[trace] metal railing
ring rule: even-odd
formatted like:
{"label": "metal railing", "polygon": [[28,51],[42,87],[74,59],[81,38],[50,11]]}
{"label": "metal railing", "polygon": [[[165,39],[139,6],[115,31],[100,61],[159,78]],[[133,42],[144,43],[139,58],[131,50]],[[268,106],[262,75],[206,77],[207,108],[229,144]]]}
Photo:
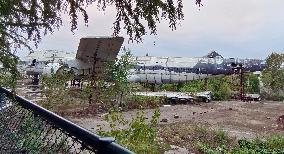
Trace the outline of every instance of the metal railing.
{"label": "metal railing", "polygon": [[101,153],[128,154],[132,152],[115,143],[113,138],[103,138],[51,112],[21,97],[14,95],[9,91],[3,88],[0,88],[0,153],[72,153]]}

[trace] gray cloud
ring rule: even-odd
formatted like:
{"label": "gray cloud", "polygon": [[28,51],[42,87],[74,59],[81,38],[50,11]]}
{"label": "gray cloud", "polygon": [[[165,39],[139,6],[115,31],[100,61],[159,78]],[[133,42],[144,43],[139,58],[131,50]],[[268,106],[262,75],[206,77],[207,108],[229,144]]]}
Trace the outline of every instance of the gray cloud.
{"label": "gray cloud", "polygon": [[[168,26],[166,21],[162,21],[158,26],[158,36],[145,36],[142,44],[128,44],[126,40],[124,45],[132,50],[134,55],[144,55],[148,53],[155,56],[202,56],[214,49],[226,57],[259,58],[264,58],[273,51],[283,52],[284,28],[284,16],[281,15],[284,4],[283,0],[231,0],[212,0],[204,1],[204,6],[199,9],[194,3],[195,0],[184,0],[184,8],[185,18],[179,27],[175,31],[171,31]],[[71,33],[67,15],[63,27],[52,35],[46,36],[40,45],[38,49],[56,49],[68,51],[76,51],[80,38],[85,36],[108,35],[112,35],[112,24],[114,21],[115,13],[114,8],[109,7],[106,12],[98,11],[96,7],[92,5],[88,10],[90,17],[89,27],[85,27],[82,21],[78,30],[73,34]],[[122,36],[127,37],[123,31]]]}

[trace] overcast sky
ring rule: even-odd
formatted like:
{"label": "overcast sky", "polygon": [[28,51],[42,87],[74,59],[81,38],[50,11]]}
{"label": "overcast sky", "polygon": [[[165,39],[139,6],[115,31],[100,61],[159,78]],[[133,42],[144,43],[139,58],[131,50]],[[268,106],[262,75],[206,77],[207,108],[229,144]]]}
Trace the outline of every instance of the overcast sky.
{"label": "overcast sky", "polygon": [[[128,44],[127,39],[124,43],[125,47],[130,48],[134,55],[141,56],[147,54],[154,56],[198,57],[202,56],[213,50],[218,52],[225,57],[256,58],[264,59],[272,52],[284,52],[284,17],[283,12],[284,0],[204,0],[203,5],[200,9],[195,5],[195,0],[184,0],[184,10],[185,18],[174,32],[168,26],[167,21],[161,22],[158,26],[158,35],[154,36],[144,36],[144,43],[132,43]],[[114,8],[110,7],[104,12],[98,11],[96,6],[88,7],[89,21],[88,27],[84,26],[83,22],[79,22],[79,29],[73,34],[70,30],[70,25],[67,15],[64,21],[64,25],[60,30],[55,32],[51,35],[45,36],[39,46],[38,50],[45,50],[52,49],[61,50],[69,52],[76,52],[80,38],[87,36],[109,36],[113,33],[112,24],[114,22],[115,12]],[[127,37],[124,30],[120,36]],[[21,52],[20,57],[27,53],[27,51]]]}

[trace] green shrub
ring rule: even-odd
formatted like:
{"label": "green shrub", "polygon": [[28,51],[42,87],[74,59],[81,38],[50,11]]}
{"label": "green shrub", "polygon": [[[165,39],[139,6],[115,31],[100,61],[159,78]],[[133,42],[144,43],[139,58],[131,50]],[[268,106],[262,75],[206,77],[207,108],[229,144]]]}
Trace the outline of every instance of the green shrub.
{"label": "green shrub", "polygon": [[[1,51],[0,58],[0,85],[1,87],[5,87],[13,89],[17,88],[16,87],[17,81],[20,77],[20,74],[17,69],[18,58],[14,57],[16,56],[11,56],[11,54],[7,54],[7,53]],[[3,47],[2,45],[1,47]]]}
{"label": "green shrub", "polygon": [[[217,77],[215,78],[207,79],[207,84],[206,86],[205,80],[195,80],[182,84],[177,84],[179,85],[173,84],[171,84],[177,86],[176,90],[177,89],[182,92],[186,92],[195,93],[208,90],[212,92],[212,99],[215,100],[226,100],[230,98],[231,96],[231,92],[230,85],[227,78],[225,77]],[[167,85],[166,87],[171,87]],[[174,88],[169,88],[172,89]],[[166,90],[165,88],[164,90]]]}
{"label": "green shrub", "polygon": [[[224,131],[220,131],[218,130],[214,131],[210,131],[206,129],[203,128],[202,130],[204,131],[200,132],[198,131],[195,133],[199,133],[204,134],[204,138],[203,140],[199,140],[196,144],[195,142],[195,146],[199,152],[204,153],[211,154],[215,154],[228,153],[228,152],[231,147],[232,141]],[[199,128],[195,130],[200,130],[200,127],[196,127]]]}
{"label": "green shrub", "polygon": [[[274,153],[277,154],[284,153],[284,137],[282,136],[270,136],[272,137],[269,137],[265,140],[256,139],[249,141],[251,140],[244,139],[238,140],[238,145],[233,147],[234,148],[226,147],[226,144],[222,143],[219,142],[217,146],[211,146],[213,145],[205,142],[199,142],[195,145],[201,153],[212,154],[232,153],[233,154],[260,154],[265,153],[270,154]],[[222,138],[223,137],[222,133],[218,135],[218,136]]]}
{"label": "green shrub", "polygon": [[159,89],[169,91],[176,91],[177,89],[177,88],[176,84],[168,83],[170,84],[161,84],[159,87]]}
{"label": "green shrub", "polygon": [[260,92],[260,88],[259,83],[260,82],[258,76],[252,73],[248,74],[245,78],[245,86],[244,88],[246,93],[258,93]]}
{"label": "green shrub", "polygon": [[277,136],[272,136],[267,139],[267,146],[272,149],[280,149],[284,150],[284,136],[279,136],[275,135]]}
{"label": "green shrub", "polygon": [[284,153],[284,137],[282,136],[272,136],[268,138],[264,141],[257,139],[251,141],[245,140],[240,140],[238,141],[239,145],[239,147],[232,150],[232,153],[238,154],[241,153],[273,153],[277,154],[280,153]]}
{"label": "green shrub", "polygon": [[184,85],[180,87],[180,91],[183,92],[189,92],[194,93],[204,91],[205,89],[204,81],[202,80],[195,80],[188,82],[184,84],[182,84]]}
{"label": "green shrub", "polygon": [[[105,120],[109,123],[110,127],[110,131],[104,131],[100,125],[99,128],[98,134],[102,136],[111,136],[115,138],[118,143],[124,146],[130,150],[135,152],[136,153],[159,153],[160,150],[165,148],[167,146],[157,138],[157,123],[160,116],[160,112],[159,109],[156,109],[152,116],[149,120],[146,119],[143,111],[138,111],[135,116],[133,116],[131,120],[126,120],[120,112],[115,111],[109,112],[111,113],[106,116],[105,115]],[[119,126],[121,126],[126,129],[121,129],[121,127]]]}
{"label": "green shrub", "polygon": [[222,145],[215,147],[211,148],[213,147],[210,147],[210,145],[205,143],[197,142],[196,146],[201,153],[210,154],[219,154],[228,153],[228,151],[225,146],[225,145],[222,144]]}
{"label": "green shrub", "polygon": [[39,102],[39,104],[48,109],[54,109],[54,107],[58,105],[67,104],[71,102],[70,99],[72,98],[68,97],[67,96],[68,90],[66,87],[66,82],[73,78],[72,74],[68,72],[64,72],[63,74],[58,75],[53,73],[49,76],[50,75],[42,75],[40,79],[42,94],[47,98]]}
{"label": "green shrub", "polygon": [[226,132],[218,130],[217,131],[206,129],[208,128],[193,125],[186,122],[184,123],[176,123],[164,126],[162,126],[159,132],[159,136],[167,143],[181,147],[184,147],[194,153],[211,154],[226,154],[224,153],[233,154],[250,154],[275,153],[280,154],[284,153],[284,136],[277,135],[262,139],[258,139],[250,140],[244,139],[238,140],[235,138],[228,136]]}
{"label": "green shrub", "polygon": [[155,108],[160,106],[166,102],[166,98],[165,97],[151,96],[147,96],[133,95],[129,95],[125,100],[124,104],[124,108],[131,109],[140,109],[151,108]]}
{"label": "green shrub", "polygon": [[263,97],[268,100],[277,101],[283,101],[284,99],[284,94],[274,93],[271,94],[263,93],[262,96]]}
{"label": "green shrub", "polygon": [[208,85],[209,89],[212,93],[212,99],[215,100],[226,100],[230,98],[231,96],[231,91],[229,83],[227,79],[228,78],[222,77],[221,78],[217,78],[211,79],[208,81]]}

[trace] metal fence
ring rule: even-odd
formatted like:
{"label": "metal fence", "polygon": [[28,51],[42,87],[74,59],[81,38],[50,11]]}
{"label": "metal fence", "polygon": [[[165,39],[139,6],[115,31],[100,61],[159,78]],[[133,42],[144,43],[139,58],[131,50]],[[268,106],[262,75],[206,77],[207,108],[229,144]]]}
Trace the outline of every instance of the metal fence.
{"label": "metal fence", "polygon": [[39,106],[21,97],[11,94],[11,92],[3,88],[0,88],[0,153],[72,153],[120,153],[127,154],[132,152],[122,147],[114,142],[114,139],[110,138],[102,138],[71,122]]}

